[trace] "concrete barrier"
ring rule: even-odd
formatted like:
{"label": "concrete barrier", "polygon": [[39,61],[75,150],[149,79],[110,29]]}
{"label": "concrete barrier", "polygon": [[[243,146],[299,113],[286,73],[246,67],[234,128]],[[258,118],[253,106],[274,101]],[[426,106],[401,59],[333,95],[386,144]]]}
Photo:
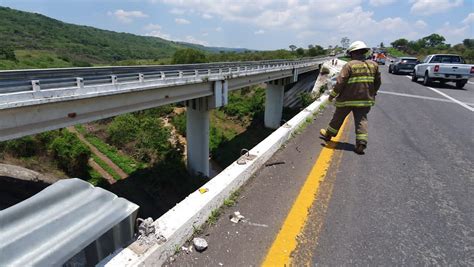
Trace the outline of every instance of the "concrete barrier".
{"label": "concrete barrier", "polygon": [[214,210],[223,205],[224,200],[243,185],[285,142],[291,138],[293,133],[309,118],[311,118],[328,99],[328,95],[322,95],[321,97],[295,116],[248,152],[250,157],[243,157],[238,160],[241,164],[236,161],[207,183],[203,187],[209,190],[204,194],[197,190],[190,195],[154,222],[157,232],[166,238],[166,242],[162,243],[158,242],[149,244],[137,244],[138,241],[126,248],[110,256],[102,261],[98,266],[161,266],[167,258],[175,253],[177,247],[181,247],[183,243],[193,235],[194,229],[204,224]]}

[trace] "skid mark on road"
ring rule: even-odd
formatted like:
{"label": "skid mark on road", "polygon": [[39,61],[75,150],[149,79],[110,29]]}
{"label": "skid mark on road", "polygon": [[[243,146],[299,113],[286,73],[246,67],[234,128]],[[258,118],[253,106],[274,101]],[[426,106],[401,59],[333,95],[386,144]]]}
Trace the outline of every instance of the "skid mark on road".
{"label": "skid mark on road", "polygon": [[348,118],[346,119],[340,130],[338,137],[333,138],[334,142],[329,142],[331,147],[327,147],[323,148],[304,184],[291,209],[283,224],[283,225],[267,254],[262,265],[263,266],[291,266],[291,253],[297,248],[297,238],[302,231],[306,223],[309,214],[309,210],[315,201],[318,191],[320,183],[324,180],[329,167],[333,158],[335,142],[339,142],[344,135]]}

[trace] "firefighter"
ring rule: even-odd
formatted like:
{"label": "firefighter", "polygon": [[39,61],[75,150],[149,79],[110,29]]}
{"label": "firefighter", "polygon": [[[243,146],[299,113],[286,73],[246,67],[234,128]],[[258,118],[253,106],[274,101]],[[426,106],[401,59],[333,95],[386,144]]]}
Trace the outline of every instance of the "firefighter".
{"label": "firefighter", "polygon": [[324,140],[329,141],[332,137],[336,136],[343,122],[349,113],[353,113],[355,123],[356,141],[355,152],[362,155],[367,146],[368,138],[368,124],[367,115],[372,107],[375,103],[375,96],[381,85],[380,73],[378,68],[378,64],[370,60],[366,60],[365,54],[370,50],[363,41],[356,41],[351,44],[346,52],[351,56],[351,61],[344,65],[337,78],[337,82],[329,97],[329,101],[336,99],[335,104],[336,110],[331,121],[326,129],[321,129],[320,134]]}

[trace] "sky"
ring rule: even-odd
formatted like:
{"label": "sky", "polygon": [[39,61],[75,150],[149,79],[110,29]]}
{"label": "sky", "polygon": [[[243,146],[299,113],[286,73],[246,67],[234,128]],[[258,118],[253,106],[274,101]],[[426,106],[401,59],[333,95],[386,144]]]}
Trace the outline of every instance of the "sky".
{"label": "sky", "polygon": [[383,42],[387,45],[399,38],[415,40],[433,33],[441,34],[447,39],[447,43],[456,44],[467,38],[474,38],[474,0],[0,0],[0,5],[20,10],[39,13],[66,22],[121,32],[127,32],[139,35],[154,36],[175,41],[182,41],[211,46],[242,48],[261,50],[286,49],[292,44],[303,48],[311,44],[324,46],[339,45],[342,37],[347,37],[352,41],[361,40],[373,47]]}

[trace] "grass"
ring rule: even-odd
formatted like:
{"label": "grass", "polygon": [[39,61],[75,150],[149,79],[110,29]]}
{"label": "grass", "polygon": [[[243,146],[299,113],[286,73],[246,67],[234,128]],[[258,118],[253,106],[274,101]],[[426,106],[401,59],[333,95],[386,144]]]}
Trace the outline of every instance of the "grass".
{"label": "grass", "polygon": [[51,68],[68,67],[72,67],[73,64],[60,58],[56,53],[50,51],[36,50],[15,50],[15,54],[17,61],[8,60],[0,59],[0,69],[6,70],[9,69],[18,69],[41,68]]}
{"label": "grass", "polygon": [[390,48],[387,48],[388,55],[389,53],[391,56],[398,57],[408,56],[407,54],[397,49],[389,47]]}
{"label": "grass", "polygon": [[221,213],[220,208],[218,208],[214,210],[211,213],[211,214],[208,219],[207,222],[210,225],[215,225]]}
{"label": "grass", "polygon": [[105,179],[96,171],[92,169],[90,169],[89,172],[90,178],[86,181],[88,182],[95,186],[97,186],[103,183]]}
{"label": "grass", "polygon": [[239,196],[240,196],[240,192],[238,191],[234,191],[230,196],[230,197],[224,200],[224,206],[229,207],[231,207],[235,205]]}
{"label": "grass", "polygon": [[113,169],[97,156],[94,154],[92,154],[92,157],[95,162],[108,173],[116,180],[121,180],[121,178]]}
{"label": "grass", "polygon": [[136,162],[135,160],[130,157],[123,155],[118,152],[116,148],[108,144],[107,144],[97,137],[92,135],[81,125],[76,125],[75,127],[81,134],[85,136],[86,140],[96,147],[99,151],[105,155],[114,163],[126,173],[130,175],[131,174],[139,169],[146,168],[145,164]]}

